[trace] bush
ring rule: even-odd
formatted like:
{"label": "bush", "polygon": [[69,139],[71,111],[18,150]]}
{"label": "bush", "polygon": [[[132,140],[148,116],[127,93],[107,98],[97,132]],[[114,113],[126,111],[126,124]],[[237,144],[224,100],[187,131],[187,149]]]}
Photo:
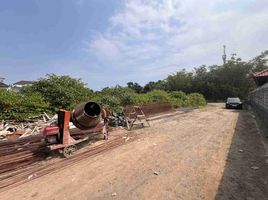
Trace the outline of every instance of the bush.
{"label": "bush", "polygon": [[195,93],[187,95],[181,91],[175,91],[168,93],[162,90],[154,90],[145,94],[138,94],[128,88],[118,86],[110,88],[105,88],[100,92],[95,93],[95,97],[96,98],[92,99],[99,103],[104,107],[106,107],[109,111],[117,113],[123,112],[125,106],[130,105],[137,104],[135,105],[140,105],[157,102],[167,102],[171,103],[173,107],[178,108],[178,107],[193,106],[203,106],[207,104],[204,98],[201,94]]}
{"label": "bush", "polygon": [[135,100],[136,104],[141,105],[145,104],[150,103],[150,100],[148,95],[146,94],[138,94],[137,96],[136,94],[136,99]]}
{"label": "bush", "polygon": [[170,104],[175,108],[183,107],[186,106],[186,102],[181,99],[177,98],[170,98],[169,101]]}
{"label": "bush", "polygon": [[123,112],[124,107],[120,104],[120,100],[119,98],[115,96],[111,96],[103,94],[100,94],[94,98],[93,97],[93,101],[97,102],[98,103],[103,107],[109,110],[110,112],[119,113]]}
{"label": "bush", "polygon": [[118,113],[123,112],[125,106],[130,105],[136,104],[137,94],[132,90],[128,88],[126,88],[119,86],[115,86],[117,87],[105,88],[100,92],[96,93],[95,92],[95,97],[92,99],[99,103],[104,107],[108,109],[110,112],[114,112]]}
{"label": "bush", "polygon": [[168,102],[169,100],[169,98],[168,93],[162,90],[155,90],[151,91],[147,93],[146,94],[148,98],[148,101],[151,102]]}
{"label": "bush", "polygon": [[174,98],[183,100],[184,102],[187,98],[187,96],[184,92],[180,91],[174,91],[172,92],[171,92],[168,94],[170,98]]}
{"label": "bush", "polygon": [[187,106],[186,101],[187,100],[187,96],[184,92],[180,91],[174,91],[172,92],[171,92],[167,95],[169,95],[169,101],[172,105],[172,106],[176,108],[180,107]]}
{"label": "bush", "polygon": [[39,94],[25,95],[4,90],[0,90],[0,119],[9,120],[15,120],[20,121],[24,120],[28,118],[35,117],[47,111],[49,106],[47,102],[46,104],[43,99]]}
{"label": "bush", "polygon": [[207,104],[205,99],[203,95],[198,93],[192,93],[188,95],[187,98],[186,102],[188,103],[185,103],[189,106],[205,106]]}

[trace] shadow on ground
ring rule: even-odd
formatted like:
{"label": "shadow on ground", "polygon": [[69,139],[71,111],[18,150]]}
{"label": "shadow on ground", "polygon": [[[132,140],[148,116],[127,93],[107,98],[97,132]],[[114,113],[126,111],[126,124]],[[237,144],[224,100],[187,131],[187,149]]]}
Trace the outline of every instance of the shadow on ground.
{"label": "shadow on ground", "polygon": [[258,200],[256,199],[263,200],[268,199],[268,165],[265,161],[265,155],[264,142],[267,146],[267,140],[259,132],[256,126],[255,120],[251,112],[244,110],[230,110],[230,112],[239,112],[238,120],[235,128],[235,132],[233,136],[231,144],[227,158],[223,174],[216,196],[216,200],[237,199],[249,200],[251,199]]}

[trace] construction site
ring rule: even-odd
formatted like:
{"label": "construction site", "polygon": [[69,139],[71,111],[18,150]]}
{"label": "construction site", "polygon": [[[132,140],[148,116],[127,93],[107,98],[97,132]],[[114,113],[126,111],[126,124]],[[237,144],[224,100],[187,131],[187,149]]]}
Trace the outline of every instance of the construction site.
{"label": "construction site", "polygon": [[1,0],[0,6],[0,200],[268,200],[268,22],[268,0],[228,0],[205,1],[191,0],[47,0]]}
{"label": "construction site", "polygon": [[[74,113],[81,108],[86,109],[87,104],[81,104],[74,111],[71,116],[75,129],[70,124],[70,112],[62,110],[58,114],[58,122],[44,125],[40,133],[23,137],[11,138],[0,142],[1,155],[0,166],[0,185],[1,199],[160,199],[239,199],[243,197],[252,197],[252,199],[267,199],[267,182],[268,142],[263,135],[257,124],[255,115],[252,110],[226,110],[223,103],[209,104],[205,107],[197,109],[190,108],[174,109],[167,103],[149,105],[144,107],[134,106],[128,107],[126,111],[128,117],[129,124],[125,126],[110,127],[108,122],[105,127],[105,120],[92,122],[98,118],[92,117],[101,115],[98,105],[90,103],[90,109],[85,111],[92,116],[87,119],[79,113]],[[14,131],[11,135],[17,135]],[[74,119],[79,119],[76,123]]]}

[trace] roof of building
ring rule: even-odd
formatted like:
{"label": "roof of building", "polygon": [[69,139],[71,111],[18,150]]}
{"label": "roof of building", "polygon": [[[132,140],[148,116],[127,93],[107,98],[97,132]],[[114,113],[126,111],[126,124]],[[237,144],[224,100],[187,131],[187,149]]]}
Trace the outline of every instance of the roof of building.
{"label": "roof of building", "polygon": [[32,84],[36,81],[28,81],[22,80],[20,81],[19,81],[15,83],[12,84],[14,85],[25,85]]}
{"label": "roof of building", "polygon": [[7,84],[0,82],[0,87],[9,87]]}
{"label": "roof of building", "polygon": [[254,74],[254,77],[268,77],[268,68],[266,69],[265,69],[261,71]]}
{"label": "roof of building", "polygon": [[253,75],[254,76],[255,84],[256,82],[257,86],[261,86],[268,82],[268,68],[263,70],[259,72],[258,72]]}

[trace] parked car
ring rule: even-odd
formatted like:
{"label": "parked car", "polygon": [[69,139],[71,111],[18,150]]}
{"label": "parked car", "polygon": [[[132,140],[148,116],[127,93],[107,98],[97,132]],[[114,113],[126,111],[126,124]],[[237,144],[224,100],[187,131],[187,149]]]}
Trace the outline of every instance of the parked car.
{"label": "parked car", "polygon": [[238,109],[242,109],[243,105],[241,101],[238,97],[228,97],[226,102],[225,107],[226,109],[233,108]]}

